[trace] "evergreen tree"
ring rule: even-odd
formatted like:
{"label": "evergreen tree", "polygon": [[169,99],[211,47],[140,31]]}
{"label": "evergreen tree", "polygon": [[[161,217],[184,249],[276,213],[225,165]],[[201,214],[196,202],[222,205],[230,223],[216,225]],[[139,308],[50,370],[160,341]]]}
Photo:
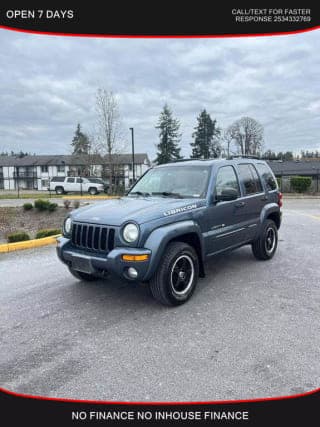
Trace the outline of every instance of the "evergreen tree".
{"label": "evergreen tree", "polygon": [[198,123],[192,136],[194,138],[194,142],[190,144],[192,148],[191,158],[207,159],[211,158],[215,158],[219,156],[221,152],[221,147],[219,142],[219,138],[221,134],[221,130],[217,126],[216,120],[212,120],[209,114],[204,109],[197,118]]}
{"label": "evergreen tree", "polygon": [[181,148],[178,145],[180,141],[181,135],[179,132],[180,124],[178,120],[174,118],[172,112],[166,103],[160,115],[158,123],[155,129],[159,129],[159,134],[160,142],[157,146],[158,151],[155,161],[157,164],[161,164],[182,159],[180,152]]}
{"label": "evergreen tree", "polygon": [[71,144],[73,148],[73,154],[77,155],[80,154],[87,154],[89,153],[90,145],[90,141],[87,135],[81,131],[81,128],[79,123],[78,123],[76,131]]}

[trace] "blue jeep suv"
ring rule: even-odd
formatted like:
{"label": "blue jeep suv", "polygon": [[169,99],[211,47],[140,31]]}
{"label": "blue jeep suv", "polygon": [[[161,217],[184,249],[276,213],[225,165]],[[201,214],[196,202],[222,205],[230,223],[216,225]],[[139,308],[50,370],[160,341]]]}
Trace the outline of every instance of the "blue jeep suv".
{"label": "blue jeep suv", "polygon": [[278,189],[277,182],[268,164],[262,160],[241,157],[228,160],[222,159],[185,161],[161,165],[151,168],[138,180],[125,197],[101,202],[75,210],[64,220],[63,237],[58,239],[57,253],[62,262],[66,264],[73,275],[80,280],[89,281],[99,278],[108,278],[113,274],[126,279],[150,283],[151,292],[158,301],[166,305],[178,305],[187,301],[194,292],[199,276],[204,277],[206,261],[213,256],[250,244],[255,257],[260,260],[270,260],[276,252],[281,218],[282,195]]}

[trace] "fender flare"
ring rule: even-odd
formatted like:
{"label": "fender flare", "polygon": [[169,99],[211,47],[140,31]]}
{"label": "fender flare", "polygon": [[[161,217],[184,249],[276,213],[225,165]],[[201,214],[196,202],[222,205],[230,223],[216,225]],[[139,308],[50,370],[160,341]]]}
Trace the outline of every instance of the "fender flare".
{"label": "fender flare", "polygon": [[191,220],[187,220],[175,223],[174,223],[157,228],[151,232],[146,241],[144,245],[145,248],[151,250],[151,257],[148,269],[145,276],[143,280],[149,280],[156,270],[160,262],[166,246],[170,241],[179,237],[180,236],[191,233],[195,233],[199,239],[200,243],[201,253],[201,259],[199,259],[200,266],[203,270],[204,253],[204,249],[203,238],[200,227],[195,221]]}

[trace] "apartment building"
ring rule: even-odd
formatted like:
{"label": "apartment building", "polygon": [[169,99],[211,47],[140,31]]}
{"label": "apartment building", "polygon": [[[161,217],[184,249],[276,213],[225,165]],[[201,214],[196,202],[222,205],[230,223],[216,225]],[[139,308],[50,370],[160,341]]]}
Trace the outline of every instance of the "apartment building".
{"label": "apartment building", "polygon": [[[0,156],[0,189],[9,190],[23,189],[34,190],[46,190],[50,179],[55,176],[90,176],[101,177],[109,184],[111,174],[112,176],[112,185],[121,186],[128,188],[133,182],[133,166],[131,154],[118,154],[111,156],[111,160],[107,156],[93,155],[33,155],[20,157],[12,156]],[[138,179],[151,165],[150,161],[146,153],[136,153],[134,161],[135,179]]]}

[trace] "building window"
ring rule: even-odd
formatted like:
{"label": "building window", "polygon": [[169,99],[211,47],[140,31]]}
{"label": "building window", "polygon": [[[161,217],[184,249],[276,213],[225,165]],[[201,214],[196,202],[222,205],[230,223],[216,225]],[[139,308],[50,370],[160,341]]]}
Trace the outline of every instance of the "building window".
{"label": "building window", "polygon": [[48,171],[48,166],[46,165],[42,165],[41,168],[41,172],[43,173],[47,173]]}
{"label": "building window", "polygon": [[131,163],[127,166],[129,167],[129,171],[132,171],[132,163]]}
{"label": "building window", "polygon": [[58,165],[57,168],[57,172],[65,172],[65,165]]}
{"label": "building window", "polygon": [[44,187],[48,187],[49,185],[49,180],[47,179],[43,179],[42,181],[41,179],[41,183],[42,189]]}

